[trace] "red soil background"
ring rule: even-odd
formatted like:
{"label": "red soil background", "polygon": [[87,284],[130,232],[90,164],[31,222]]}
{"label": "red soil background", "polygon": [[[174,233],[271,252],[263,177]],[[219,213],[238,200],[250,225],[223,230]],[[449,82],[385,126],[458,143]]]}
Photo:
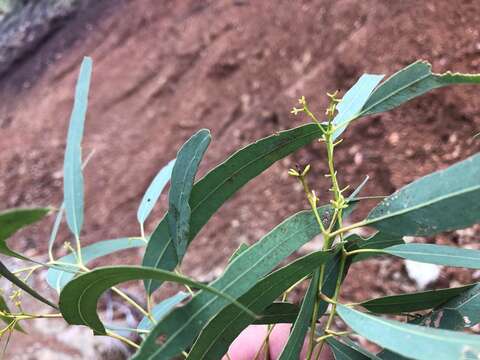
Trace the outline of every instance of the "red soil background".
{"label": "red soil background", "polygon": [[[430,60],[436,73],[444,71],[480,72],[480,5],[477,0],[395,1],[380,0],[298,1],[170,1],[139,0],[95,2],[55,32],[29,56],[16,64],[0,81],[0,208],[40,205],[58,205],[62,198],[62,165],[67,125],[73,99],[74,85],[82,57],[87,54],[95,60],[84,146],[84,152],[97,151],[85,171],[86,186],[85,243],[137,234],[136,211],[143,192],[158,170],[175,156],[176,150],[191,134],[201,128],[209,128],[214,138],[199,172],[204,173],[237,149],[259,138],[303,123],[307,119],[291,115],[290,110],[300,95],[305,95],[312,107],[321,114],[327,102],[325,92],[337,89],[347,90],[363,72],[390,74],[418,59]],[[371,178],[362,195],[389,194],[416,178],[478,152],[480,142],[471,137],[480,130],[480,87],[459,86],[434,91],[391,112],[362,119],[349,128],[336,155],[341,184],[359,184],[367,174]],[[312,163],[312,183],[323,201],[328,197],[323,147],[314,144],[279,162],[246,186],[214,216],[191,246],[183,267],[186,273],[202,280],[218,275],[232,252],[241,242],[253,243],[281,220],[307,205],[301,190],[285,173],[295,163]],[[353,300],[416,289],[407,277],[400,262],[374,260],[352,272],[342,297]],[[32,256],[46,254],[51,218],[16,237],[13,247]],[[480,237],[478,228],[425,240],[476,247]],[[466,271],[444,270],[435,287],[471,281],[479,276]],[[108,259],[115,263],[139,263],[140,252],[133,251]],[[147,227],[151,231],[165,209],[165,194]],[[58,241],[60,254],[62,242],[70,240],[68,232],[63,228]],[[356,215],[363,216],[374,203],[366,203]]]}

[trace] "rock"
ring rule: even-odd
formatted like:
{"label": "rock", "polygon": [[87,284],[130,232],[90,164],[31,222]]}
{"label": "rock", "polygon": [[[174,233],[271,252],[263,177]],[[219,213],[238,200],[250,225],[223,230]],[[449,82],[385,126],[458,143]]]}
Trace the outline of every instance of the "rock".
{"label": "rock", "polygon": [[18,5],[0,21],[0,76],[4,74],[15,62],[19,61],[22,57],[31,53],[47,36],[58,28],[62,20],[69,16],[74,12],[81,0],[39,0],[37,1],[29,1],[23,6]]}
{"label": "rock", "polygon": [[421,263],[409,260],[405,260],[405,265],[407,272],[408,276],[416,282],[418,289],[423,289],[429,284],[436,281],[440,277],[441,267],[437,265]]}

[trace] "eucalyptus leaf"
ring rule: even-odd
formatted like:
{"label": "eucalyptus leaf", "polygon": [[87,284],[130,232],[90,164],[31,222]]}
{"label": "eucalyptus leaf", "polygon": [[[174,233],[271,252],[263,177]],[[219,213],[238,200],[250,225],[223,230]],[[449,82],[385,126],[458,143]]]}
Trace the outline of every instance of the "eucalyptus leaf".
{"label": "eucalyptus leaf", "polygon": [[140,203],[137,213],[137,221],[141,224],[142,228],[144,223],[154,207],[164,188],[170,179],[175,162],[176,159],[172,160],[158,172],[145,192],[143,197]]}
{"label": "eucalyptus leaf", "polygon": [[429,236],[445,231],[464,228],[477,223],[480,219],[480,153],[454,165],[421,178],[404,187],[392,195],[386,198],[370,212],[365,223],[389,234],[419,236]]}
{"label": "eucalyptus leaf", "polygon": [[356,332],[371,341],[375,343],[399,354],[421,360],[430,360],[434,354],[437,360],[446,360],[468,358],[474,359],[480,355],[480,338],[475,335],[467,334],[415,325],[381,318],[363,313],[342,305],[337,305],[337,312],[346,323]]}
{"label": "eucalyptus leaf", "polygon": [[[226,201],[236,193],[244,185],[267,169],[274,163],[323,135],[316,124],[307,124],[299,127],[281,132],[259,140],[239,150],[222,163],[213,169],[193,186],[189,202],[191,209],[189,243],[210,218],[220,207]],[[143,266],[172,270],[179,264],[169,231],[166,215],[152,234],[143,259]],[[160,286],[159,282],[146,281],[145,286],[149,295]]]}
{"label": "eucalyptus leaf", "polygon": [[14,208],[0,213],[0,253],[9,256],[18,258],[24,260],[31,261],[30,259],[10,249],[7,244],[7,239],[20,229],[26,226],[34,223],[42,219],[51,209],[46,208]]}
{"label": "eucalyptus leaf", "polygon": [[[298,259],[268,275],[258,282],[255,286],[237,300],[256,313],[267,313],[264,309],[277,299],[281,294],[298,281],[312,272],[322,264],[328,263],[333,259],[339,260],[334,254],[321,251],[317,251]],[[188,359],[197,360],[203,359],[207,360],[219,358],[227,351],[230,344],[246,327],[252,323],[252,319],[231,305],[229,305],[219,312],[203,329],[189,353]]]}
{"label": "eucalyptus leaf", "polygon": [[[302,211],[283,221],[269,233],[233,260],[226,268],[224,274],[211,284],[216,289],[235,298],[239,298],[252,288],[262,277],[268,273],[284,259],[319,233],[320,229],[311,211]],[[159,322],[145,340],[138,353],[137,358],[148,357],[167,358],[178,354],[193,343],[195,338],[207,322],[227,305],[226,301],[213,294],[201,292],[194,296],[192,300],[183,307],[175,309]],[[325,212],[330,211],[330,205],[319,208],[320,215],[324,216]],[[162,335],[166,337],[165,342],[158,346],[156,339]]]}
{"label": "eucalyptus leaf", "polygon": [[85,57],[82,63],[76,87],[75,98],[68,131],[64,162],[64,199],[67,223],[72,233],[78,240],[83,225],[84,199],[81,146],[88,103],[88,97],[92,67],[92,61],[90,57]]}
{"label": "eucalyptus leaf", "polygon": [[[366,249],[376,249],[381,250],[388,247],[405,243],[401,236],[389,234],[382,232],[377,232],[366,239],[356,234],[351,234],[346,237],[345,240],[347,243],[345,247],[347,251],[350,251]],[[377,256],[382,254],[382,251],[377,252],[373,252],[359,253],[352,256],[352,261],[353,263],[365,260],[371,257]]]}
{"label": "eucalyptus leaf", "polygon": [[436,74],[431,72],[431,64],[423,60],[419,60],[411,64],[393,75],[380,85],[371,95],[363,107],[360,116],[378,113],[390,110],[400,105],[433,89],[449,85],[460,84],[480,84],[480,75],[474,74],[467,74],[447,72],[442,74]]}
{"label": "eucalyptus leaf", "polygon": [[[122,250],[132,248],[141,247],[146,245],[144,241],[138,238],[120,238],[118,239],[106,240],[95,243],[85,247],[82,250],[82,259],[85,264],[100,257]],[[68,282],[72,280],[78,271],[78,267],[76,266],[77,260],[74,254],[69,254],[57,260],[57,261],[63,264],[58,264],[55,268],[49,268],[47,272],[46,279],[48,284],[59,293]],[[65,264],[72,264],[72,266],[63,265]],[[63,267],[65,271],[61,271]]]}
{"label": "eucalyptus leaf", "polygon": [[[319,289],[320,270],[316,270],[312,278],[308,289],[303,299],[301,307],[296,320],[292,327],[289,337],[285,345],[279,358],[279,360],[283,360],[296,359],[300,357],[300,353],[305,340],[305,337],[309,328],[309,324],[313,314]],[[315,332],[315,329],[311,330]]]}
{"label": "eucalyptus leaf", "polygon": [[229,303],[234,303],[255,319],[256,314],[254,314],[230,296],[214,288],[192,280],[186,277],[178,275],[174,273],[162,270],[135,266],[113,266],[97,268],[87,273],[82,274],[75,278],[66,285],[61,292],[59,304],[61,313],[66,321],[72,325],[84,325],[90,327],[96,335],[106,335],[106,330],[97,314],[97,304],[100,297],[106,290],[118,284],[129,281],[136,280],[141,280],[147,278],[159,278],[163,281],[169,281],[193,287],[204,290],[224,299]]}
{"label": "eucalyptus leaf", "polygon": [[[58,211],[53,224],[48,244],[48,251],[51,256],[52,255],[54,243],[58,234],[59,229],[62,221],[65,210],[65,203],[63,200],[62,203]],[[94,153],[93,149],[88,155],[82,165],[82,170],[83,170],[90,160]]]}
{"label": "eucalyptus leaf", "polygon": [[445,329],[458,330],[472,327],[480,323],[480,284],[474,285],[476,286],[470,287],[460,294],[438,307],[431,313],[426,315],[417,322],[421,325]]}
{"label": "eucalyptus leaf", "polygon": [[360,185],[351,193],[347,199],[347,202],[354,201],[357,196],[369,180],[369,176],[367,175]]}
{"label": "eucalyptus leaf", "polygon": [[474,269],[480,269],[480,251],[476,250],[459,248],[449,246],[432,244],[428,244],[408,243],[389,247],[383,250],[385,253],[406,259],[419,262],[456,267],[462,267]]}
{"label": "eucalyptus leaf", "polygon": [[338,138],[345,130],[349,122],[358,116],[364,105],[367,101],[370,95],[381,80],[383,79],[384,75],[379,75],[363,74],[357,82],[344,95],[337,107],[338,113],[333,120],[333,124],[338,127],[334,133],[334,139]]}
{"label": "eucalyptus leaf", "polygon": [[173,168],[171,178],[171,183],[169,195],[169,211],[167,216],[170,235],[177,254],[178,261],[181,262],[187,248],[189,239],[191,210],[189,202],[194,180],[200,163],[211,140],[210,132],[206,129],[202,129],[191,137],[181,148],[177,155],[177,159]]}
{"label": "eucalyptus leaf", "polygon": [[33,297],[47,305],[57,310],[57,306],[47,299],[45,298],[17,277],[16,275],[9,271],[7,267],[0,261],[0,274],[4,277],[9,281]]}
{"label": "eucalyptus leaf", "polygon": [[477,284],[472,284],[459,287],[425,291],[407,294],[388,296],[373,299],[362,302],[360,305],[366,309],[374,313],[385,314],[396,314],[405,313],[434,308],[442,304],[474,287]]}

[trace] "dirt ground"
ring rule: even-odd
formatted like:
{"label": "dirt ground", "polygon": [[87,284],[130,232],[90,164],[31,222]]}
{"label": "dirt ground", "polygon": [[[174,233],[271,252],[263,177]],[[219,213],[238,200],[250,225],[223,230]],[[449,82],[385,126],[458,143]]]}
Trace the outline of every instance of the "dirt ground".
{"label": "dirt ground", "polygon": [[[62,165],[67,125],[80,61],[85,54],[93,57],[94,69],[84,144],[85,154],[94,148],[95,154],[85,171],[86,187],[85,243],[137,234],[136,211],[143,192],[158,170],[174,157],[179,146],[199,128],[210,128],[213,140],[200,169],[202,175],[237,149],[259,138],[303,123],[307,119],[291,115],[290,110],[300,95],[305,95],[312,107],[321,113],[326,104],[326,91],[348,89],[363,72],[390,74],[419,58],[431,61],[434,71],[480,72],[480,5],[477,0],[393,1],[382,0],[252,1],[245,0],[217,1],[105,1],[96,2],[60,27],[28,57],[17,63],[0,81],[0,208],[35,205],[58,205],[62,198]],[[453,163],[479,151],[480,141],[472,138],[480,129],[480,89],[470,85],[438,90],[389,113],[363,119],[350,127],[336,156],[341,183],[356,185],[368,174],[371,178],[362,195],[385,195],[420,176]],[[311,163],[317,192],[323,200],[327,199],[325,156],[319,144],[314,144],[277,164],[245,187],[214,216],[191,246],[183,267],[186,273],[202,280],[209,280],[218,275],[232,252],[240,242],[253,243],[282,219],[307,206],[300,189],[286,173],[294,163]],[[415,290],[415,284],[408,278],[401,262],[379,259],[355,269],[347,280],[343,298],[355,301],[379,295]],[[13,247],[32,256],[45,254],[52,217],[31,230],[17,236]],[[479,228],[421,240],[478,247]],[[477,280],[480,274],[463,271],[444,270],[434,286],[446,286]],[[139,252],[132,251],[111,260],[116,263],[138,263],[142,257]],[[166,195],[152,217],[147,229],[152,230],[165,208]],[[355,217],[363,216],[374,203],[367,202],[356,212]],[[60,254],[63,242],[70,239],[64,228],[57,243]],[[72,358],[83,358],[76,350],[69,353]],[[33,355],[19,359],[41,359]]]}

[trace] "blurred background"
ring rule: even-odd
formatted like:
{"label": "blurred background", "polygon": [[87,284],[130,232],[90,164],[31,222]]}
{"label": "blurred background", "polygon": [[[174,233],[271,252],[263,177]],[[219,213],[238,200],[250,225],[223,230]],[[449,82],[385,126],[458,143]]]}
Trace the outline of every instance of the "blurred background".
{"label": "blurred background", "polygon": [[[308,121],[289,112],[302,94],[321,116],[327,103],[326,91],[347,90],[363,72],[389,75],[419,58],[432,62],[434,71],[480,72],[480,1],[472,0],[395,1],[391,0],[317,0],[313,1],[241,0],[208,1],[204,0],[0,0],[0,210],[21,206],[59,206],[62,200],[62,170],[66,133],[79,66],[84,55],[93,57],[94,67],[83,153],[96,151],[86,169],[86,210],[83,243],[139,234],[136,213],[141,196],[158,170],[174,157],[179,146],[199,128],[209,128],[214,138],[200,170],[201,175],[239,148],[259,138]],[[363,119],[350,126],[336,155],[341,184],[357,186],[367,175],[371,176],[362,195],[387,195],[416,178],[453,163],[479,151],[480,142],[472,137],[480,131],[480,89],[470,85],[437,90],[394,111]],[[312,163],[312,185],[323,201],[328,198],[324,149],[317,143],[274,165],[260,177],[248,184],[213,217],[192,245],[183,265],[184,273],[206,282],[220,274],[230,254],[242,242],[253,243],[286,216],[307,206],[302,190],[286,172],[296,164]],[[342,298],[353,301],[429,287],[446,287],[480,280],[480,272],[446,269],[409,270],[402,261],[375,259],[349,275]],[[52,327],[49,322],[38,321],[26,326],[31,334],[14,336],[7,359],[99,359],[107,352],[112,359],[122,359],[122,348],[112,356],[114,345],[103,339],[94,339],[89,329],[67,328],[61,321]],[[45,256],[53,216],[38,225],[17,235],[11,247],[30,256]],[[456,244],[472,248],[479,248],[480,228],[476,227],[417,241]],[[141,252],[132,250],[96,263],[139,263]],[[166,193],[147,226],[151,232],[165,209]],[[64,227],[59,235],[57,254],[66,253],[61,244],[71,238]],[[364,203],[354,217],[361,218],[374,203]],[[40,272],[33,284],[48,294]],[[414,271],[433,275],[426,280],[419,280]],[[133,285],[129,291],[141,297],[140,290]],[[317,241],[299,253],[321,246]],[[166,296],[174,290],[166,287],[159,297]]]}

